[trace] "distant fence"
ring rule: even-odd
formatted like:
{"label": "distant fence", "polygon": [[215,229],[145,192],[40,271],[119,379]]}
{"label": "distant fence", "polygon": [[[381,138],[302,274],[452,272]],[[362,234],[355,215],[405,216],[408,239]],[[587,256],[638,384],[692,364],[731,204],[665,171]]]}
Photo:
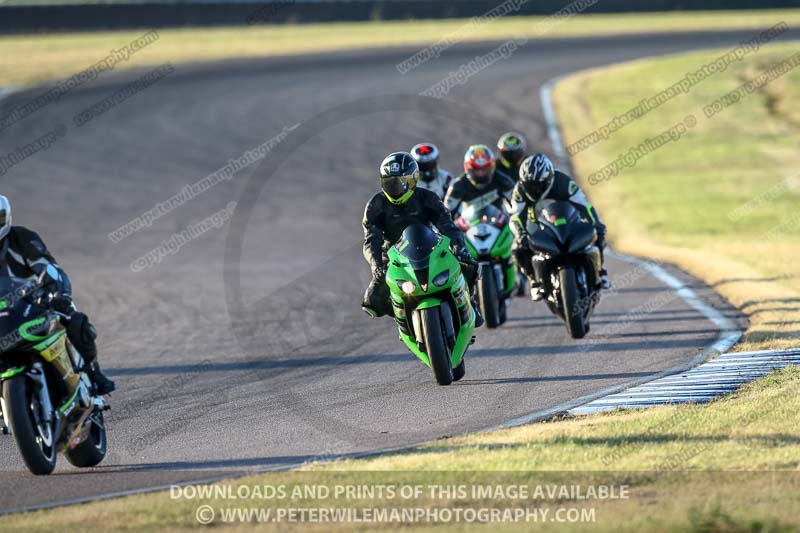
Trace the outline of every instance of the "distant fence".
{"label": "distant fence", "polygon": [[[39,6],[34,5],[0,6],[0,33],[25,33],[45,31],[74,31],[104,29],[158,28],[192,26],[215,26],[348,21],[454,18],[478,16],[501,4],[504,0],[470,0],[448,1],[424,0],[279,0],[272,2],[223,2],[219,1],[123,3]],[[602,0],[589,8],[587,12],[611,12],[740,9],[782,7],[796,7],[796,0]],[[543,15],[553,13],[568,4],[570,0],[508,0],[516,6],[515,15]]]}

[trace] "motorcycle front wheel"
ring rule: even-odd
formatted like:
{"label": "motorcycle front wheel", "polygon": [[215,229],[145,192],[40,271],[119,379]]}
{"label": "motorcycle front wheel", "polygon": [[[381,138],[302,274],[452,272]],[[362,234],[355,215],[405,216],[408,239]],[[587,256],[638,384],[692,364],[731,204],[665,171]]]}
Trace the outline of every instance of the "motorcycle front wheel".
{"label": "motorcycle front wheel", "polygon": [[583,338],[586,334],[586,326],[584,320],[582,305],[579,305],[579,294],[577,285],[576,274],[573,268],[563,268],[559,272],[560,289],[564,315],[568,333],[574,339],[578,339]]}
{"label": "motorcycle front wheel", "polygon": [[490,266],[484,272],[482,276],[479,280],[478,289],[478,293],[480,308],[485,320],[486,327],[490,329],[496,328],[501,324],[500,309],[500,304],[498,296],[498,291],[493,270]]}
{"label": "motorcycle front wheel", "polygon": [[40,409],[39,397],[31,381],[23,375],[17,375],[5,381],[3,385],[3,395],[6,411],[7,422],[18,448],[27,467],[34,475],[48,475],[54,470],[56,463],[56,445],[52,421],[40,421],[37,414]]}
{"label": "motorcycle front wheel", "polygon": [[453,372],[450,360],[450,354],[445,339],[441,315],[439,306],[420,310],[420,322],[422,326],[422,332],[427,353],[432,371],[438,384],[445,386],[450,385],[453,381]]}

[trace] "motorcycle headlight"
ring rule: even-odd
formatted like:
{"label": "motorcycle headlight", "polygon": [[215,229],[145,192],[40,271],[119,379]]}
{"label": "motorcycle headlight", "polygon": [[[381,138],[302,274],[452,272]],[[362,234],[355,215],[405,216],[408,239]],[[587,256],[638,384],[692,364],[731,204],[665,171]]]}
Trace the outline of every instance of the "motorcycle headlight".
{"label": "motorcycle headlight", "polygon": [[445,270],[433,278],[432,282],[434,286],[442,286],[446,284],[449,278],[449,270]]}
{"label": "motorcycle headlight", "polygon": [[409,294],[407,295],[413,294],[416,289],[416,287],[413,282],[409,281],[403,281],[400,285],[401,290],[406,294]]}

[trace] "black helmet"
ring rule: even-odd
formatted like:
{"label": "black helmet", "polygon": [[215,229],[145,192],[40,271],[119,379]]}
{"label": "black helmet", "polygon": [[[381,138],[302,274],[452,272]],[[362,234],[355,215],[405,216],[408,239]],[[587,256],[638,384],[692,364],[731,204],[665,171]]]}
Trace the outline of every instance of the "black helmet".
{"label": "black helmet", "polygon": [[439,150],[433,143],[421,143],[414,146],[411,150],[411,156],[417,161],[420,172],[420,179],[425,182],[429,182],[435,179],[438,175],[439,165],[438,161],[439,157]]}
{"label": "black helmet", "polygon": [[516,167],[523,160],[527,147],[526,140],[522,134],[514,132],[507,132],[502,135],[497,142],[497,146],[500,156],[505,160]]}
{"label": "black helmet", "polygon": [[390,202],[397,204],[401,204],[407,201],[413,193],[419,178],[419,171],[417,163],[413,157],[407,152],[395,152],[386,157],[380,165],[380,173],[381,189]]}
{"label": "black helmet", "polygon": [[526,158],[522,163],[519,170],[519,181],[525,194],[530,202],[536,202],[551,189],[554,178],[554,168],[550,159],[545,154],[536,154]]}

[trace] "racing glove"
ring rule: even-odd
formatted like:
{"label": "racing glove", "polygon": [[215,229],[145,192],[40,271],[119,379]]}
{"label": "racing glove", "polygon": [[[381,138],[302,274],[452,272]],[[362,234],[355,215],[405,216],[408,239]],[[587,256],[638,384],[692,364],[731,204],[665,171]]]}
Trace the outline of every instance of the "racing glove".
{"label": "racing glove", "polygon": [[474,260],[466,247],[461,247],[454,251],[455,256],[460,263],[464,265],[473,265],[477,262]]}
{"label": "racing glove", "polygon": [[56,311],[65,315],[70,316],[75,310],[72,300],[71,296],[67,294],[60,294],[52,299],[50,303],[51,307]]}

